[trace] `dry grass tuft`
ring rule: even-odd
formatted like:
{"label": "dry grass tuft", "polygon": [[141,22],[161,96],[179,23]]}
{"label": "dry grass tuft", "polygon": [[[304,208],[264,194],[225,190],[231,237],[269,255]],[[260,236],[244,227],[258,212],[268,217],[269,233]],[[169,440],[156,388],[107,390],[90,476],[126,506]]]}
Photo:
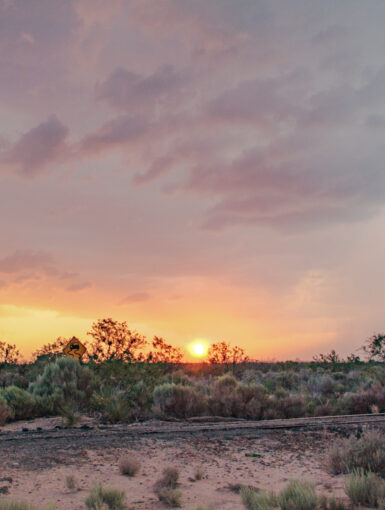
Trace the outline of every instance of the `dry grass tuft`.
{"label": "dry grass tuft", "polygon": [[100,484],[96,484],[91,490],[85,502],[87,507],[91,510],[105,510],[106,508],[109,510],[123,510],[125,507],[124,501],[125,499],[125,493],[119,489],[109,488],[105,488]]}
{"label": "dry grass tuft", "polygon": [[272,492],[268,493],[264,491],[257,491],[250,487],[245,486],[241,488],[240,493],[243,505],[245,506],[247,510],[275,510],[277,503],[277,499],[276,495]]}
{"label": "dry grass tuft", "polygon": [[139,472],[140,467],[140,463],[138,459],[134,457],[125,456],[120,459],[119,464],[119,469],[121,474],[126,476],[133,477]]}
{"label": "dry grass tuft", "polygon": [[75,490],[76,487],[75,476],[72,474],[66,476],[66,487],[70,490]]}
{"label": "dry grass tuft", "polygon": [[160,501],[173,508],[180,508],[181,506],[181,499],[182,495],[180,490],[167,487],[162,487],[164,488],[159,488],[158,492],[157,490],[157,495]]}
{"label": "dry grass tuft", "polygon": [[383,505],[385,497],[385,483],[375,473],[366,473],[361,470],[356,470],[347,478],[345,486],[345,491],[353,505],[361,505],[368,506],[372,508],[377,508],[380,504]]}
{"label": "dry grass tuft", "polygon": [[168,506],[177,508],[181,506],[181,498],[182,494],[177,488],[178,481],[179,477],[179,472],[176,468],[168,467],[163,470],[162,477],[155,483],[154,491],[160,501],[168,505]]}
{"label": "dry grass tuft", "polygon": [[202,480],[206,475],[206,471],[204,467],[202,466],[198,466],[195,471],[194,478],[197,481]]}
{"label": "dry grass tuft", "polygon": [[305,480],[292,480],[280,491],[278,498],[279,508],[282,510],[316,510],[318,503],[318,498],[313,484]]}
{"label": "dry grass tuft", "polygon": [[42,510],[40,509],[49,510],[57,510],[55,509],[57,508],[52,505],[48,505],[44,507],[39,506],[39,508],[36,507],[25,501],[19,501],[10,499],[6,499],[0,498],[0,510]]}
{"label": "dry grass tuft", "polygon": [[326,464],[327,470],[333,474],[349,473],[357,469],[361,469],[367,472],[375,473],[384,478],[385,478],[385,436],[379,432],[375,431],[368,431],[359,439],[352,437],[338,442],[331,447],[328,452]]}

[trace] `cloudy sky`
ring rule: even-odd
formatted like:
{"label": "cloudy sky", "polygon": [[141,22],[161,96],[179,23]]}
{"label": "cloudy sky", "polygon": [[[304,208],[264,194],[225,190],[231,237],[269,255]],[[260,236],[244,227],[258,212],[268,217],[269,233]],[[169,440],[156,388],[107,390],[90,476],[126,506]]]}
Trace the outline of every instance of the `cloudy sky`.
{"label": "cloudy sky", "polygon": [[385,142],[385,2],[381,0],[37,0],[0,0],[0,339],[17,344],[26,356],[42,343],[73,334],[83,337],[94,319],[111,316],[150,336],[157,334],[182,347],[195,339],[224,340],[243,346],[255,359],[305,359],[334,348],[344,356],[358,348],[370,334],[384,329],[385,268]]}

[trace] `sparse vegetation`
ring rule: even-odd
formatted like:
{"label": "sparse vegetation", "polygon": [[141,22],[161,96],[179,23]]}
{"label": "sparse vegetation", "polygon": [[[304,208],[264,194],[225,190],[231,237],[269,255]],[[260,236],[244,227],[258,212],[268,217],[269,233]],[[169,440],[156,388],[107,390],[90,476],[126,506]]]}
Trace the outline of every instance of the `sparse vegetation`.
{"label": "sparse vegetation", "polygon": [[385,501],[385,482],[373,473],[365,472],[362,470],[356,470],[346,479],[345,491],[353,505],[364,505],[372,508],[376,508]]}
{"label": "sparse vegetation", "polygon": [[124,502],[125,500],[125,496],[124,492],[118,489],[112,488],[105,488],[100,484],[96,484],[91,490],[85,502],[87,507],[91,510],[104,510],[106,507],[110,510],[123,510],[125,506]]}
{"label": "sparse vegetation", "polygon": [[173,508],[181,508],[181,500],[182,494],[180,490],[167,487],[162,487],[157,490],[156,493],[158,497],[159,501],[160,501],[169,506]]}
{"label": "sparse vegetation", "polygon": [[167,467],[163,470],[162,475],[162,477],[157,481],[156,486],[157,487],[165,487],[175,489],[177,486],[178,481],[179,477],[179,472],[176,468],[172,467]]}
{"label": "sparse vegetation", "polygon": [[157,495],[159,500],[171,507],[175,507],[176,508],[181,506],[181,498],[182,494],[177,488],[178,481],[179,477],[179,472],[176,468],[168,467],[163,470],[161,478],[155,483],[154,490],[155,494]]}
{"label": "sparse vegetation", "polygon": [[134,457],[125,456],[120,459],[119,464],[119,469],[121,474],[126,476],[133,477],[137,474],[140,468],[140,463],[138,459]]}
{"label": "sparse vegetation", "polygon": [[4,498],[0,498],[0,510],[56,510],[54,506],[50,505],[42,506],[37,507],[25,501],[20,501],[13,499]]}
{"label": "sparse vegetation", "polygon": [[277,503],[277,499],[276,495],[272,492],[258,491],[250,487],[242,487],[240,492],[242,501],[247,510],[272,510],[276,507]]}
{"label": "sparse vegetation", "polygon": [[325,496],[327,495],[321,495],[319,498],[319,510],[347,510],[347,508],[344,502],[340,499],[338,499],[332,496],[330,497]]}
{"label": "sparse vegetation", "polygon": [[75,490],[76,487],[75,476],[72,474],[66,476],[66,487],[70,490]]}
{"label": "sparse vegetation", "polygon": [[198,466],[195,471],[194,478],[197,481],[201,480],[205,477],[206,471],[203,466]]}
{"label": "sparse vegetation", "polygon": [[383,335],[373,335],[366,346],[367,363],[352,354],[345,361],[334,351],[316,356],[311,363],[293,362],[261,363],[249,361],[242,350],[225,342],[214,343],[209,350],[209,364],[181,364],[181,350],[168,344],[161,337],[155,337],[150,345],[143,336],[131,330],[125,322],[103,319],[94,323],[89,333],[88,354],[83,363],[61,356],[62,350],[68,339],[60,338],[36,351],[34,362],[17,364],[20,358],[15,346],[0,341],[0,422],[60,414],[67,425],[75,424],[79,412],[97,415],[102,421],[110,423],[139,420],[155,417],[168,418],[186,418],[210,415],[258,420],[293,417],[385,412],[385,367],[382,361]]}
{"label": "sparse vegetation", "polygon": [[278,502],[280,510],[316,510],[318,503],[318,498],[313,484],[307,481],[299,480],[292,480],[281,490],[278,496]]}
{"label": "sparse vegetation", "polygon": [[342,440],[333,445],[330,449],[327,456],[327,468],[333,474],[348,473],[354,470],[360,469],[366,472],[371,472],[385,478],[385,436],[377,431],[368,431],[359,439],[352,437]]}

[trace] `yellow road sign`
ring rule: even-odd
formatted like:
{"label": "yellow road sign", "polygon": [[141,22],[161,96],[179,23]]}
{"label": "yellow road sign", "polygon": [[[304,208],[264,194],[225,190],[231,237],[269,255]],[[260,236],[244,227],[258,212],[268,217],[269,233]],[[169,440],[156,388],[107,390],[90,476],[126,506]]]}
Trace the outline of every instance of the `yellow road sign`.
{"label": "yellow road sign", "polygon": [[64,346],[63,353],[66,355],[77,359],[81,359],[81,358],[84,354],[86,352],[86,348],[76,337],[72,337],[65,347]]}

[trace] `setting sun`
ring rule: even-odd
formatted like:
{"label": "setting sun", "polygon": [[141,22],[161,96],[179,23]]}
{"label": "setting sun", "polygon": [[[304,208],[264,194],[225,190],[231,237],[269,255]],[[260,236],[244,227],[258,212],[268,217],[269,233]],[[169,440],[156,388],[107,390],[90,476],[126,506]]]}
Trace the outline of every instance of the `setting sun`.
{"label": "setting sun", "polygon": [[188,349],[190,353],[193,357],[197,357],[201,358],[207,354],[207,344],[206,342],[199,339],[192,342],[188,347]]}
{"label": "setting sun", "polygon": [[202,344],[198,343],[194,345],[193,350],[195,355],[198,356],[202,356],[205,352],[205,348]]}

